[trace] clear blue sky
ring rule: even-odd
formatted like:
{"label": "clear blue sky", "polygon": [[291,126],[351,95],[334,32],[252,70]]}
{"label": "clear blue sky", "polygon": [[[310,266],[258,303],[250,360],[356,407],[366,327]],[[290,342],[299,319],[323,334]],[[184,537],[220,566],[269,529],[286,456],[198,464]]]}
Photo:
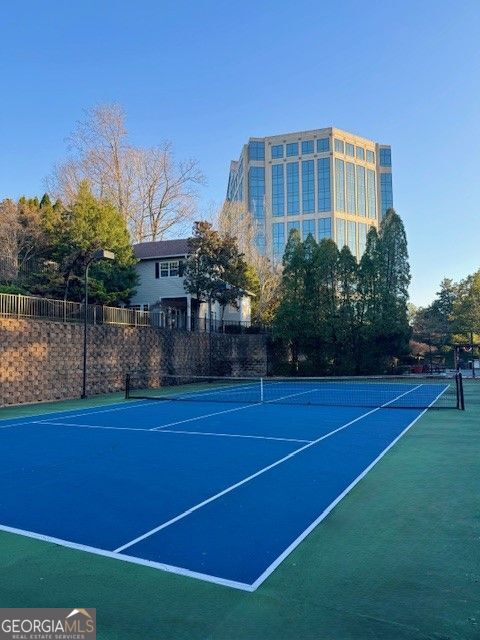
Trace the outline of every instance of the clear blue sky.
{"label": "clear blue sky", "polygon": [[125,108],[130,135],[137,144],[154,145],[167,138],[173,142],[178,158],[196,156],[209,182],[201,193],[204,211],[225,196],[229,164],[249,136],[261,136],[333,125],[392,145],[395,207],[404,220],[407,230],[413,277],[410,296],[416,305],[430,302],[443,276],[458,279],[480,268],[480,82],[480,0],[397,0],[253,1],[108,1],[54,2],[45,0],[1,4],[0,75],[3,84],[0,105],[0,197],[42,194],[45,177],[66,152],[65,140],[86,107],[116,101]]}

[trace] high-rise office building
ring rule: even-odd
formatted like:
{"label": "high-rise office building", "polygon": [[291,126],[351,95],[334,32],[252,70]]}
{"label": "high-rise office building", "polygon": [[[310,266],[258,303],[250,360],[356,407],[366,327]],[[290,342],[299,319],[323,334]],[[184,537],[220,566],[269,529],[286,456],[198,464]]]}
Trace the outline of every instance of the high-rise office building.
{"label": "high-rise office building", "polygon": [[324,238],[333,238],[341,249],[346,244],[358,259],[364,251],[369,226],[378,226],[387,209],[393,206],[391,148],[336,128],[335,127],[252,139],[242,149],[239,160],[231,163],[227,194],[227,200],[243,202],[252,215],[257,226],[256,240],[259,250],[275,262],[281,261],[289,232],[293,229],[298,229],[303,240],[310,233],[319,241]]}

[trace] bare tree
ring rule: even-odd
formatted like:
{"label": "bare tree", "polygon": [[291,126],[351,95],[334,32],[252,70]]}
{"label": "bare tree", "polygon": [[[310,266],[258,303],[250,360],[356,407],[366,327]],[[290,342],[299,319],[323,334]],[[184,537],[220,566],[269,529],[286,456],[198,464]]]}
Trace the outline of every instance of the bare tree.
{"label": "bare tree", "polygon": [[6,199],[0,202],[0,281],[5,280],[9,281],[15,278],[18,268],[18,251],[17,242],[18,220],[17,206],[11,199]]}
{"label": "bare tree", "polygon": [[186,220],[192,220],[197,200],[196,187],[205,181],[196,160],[188,160],[183,163],[176,163],[173,156],[171,143],[163,143],[160,147],[146,148],[135,147],[129,143],[123,110],[117,105],[101,105],[86,112],[86,118],[78,124],[68,141],[71,156],[55,167],[53,173],[47,180],[47,187],[53,194],[69,204],[74,198],[81,180],[88,179],[95,196],[110,200],[125,217],[134,242],[161,239],[166,232],[178,225],[182,226]]}
{"label": "bare tree", "polygon": [[172,227],[181,227],[182,231],[186,230],[186,224],[192,220],[196,211],[197,197],[197,186],[204,182],[204,178],[199,168],[196,160],[191,159],[175,164],[171,143],[167,142],[160,146],[136,151],[136,191],[138,195],[137,235],[143,236],[146,232],[151,240],[161,239]]}
{"label": "bare tree", "polygon": [[256,223],[252,215],[243,202],[225,201],[218,215],[217,225],[221,236],[225,237],[230,236],[236,238],[237,244],[240,251],[244,256],[246,261],[254,270],[258,278],[259,285],[257,295],[253,305],[254,319],[264,323],[270,323],[279,300],[279,288],[281,280],[281,268],[273,266],[268,258],[259,252],[255,240],[257,229]]}

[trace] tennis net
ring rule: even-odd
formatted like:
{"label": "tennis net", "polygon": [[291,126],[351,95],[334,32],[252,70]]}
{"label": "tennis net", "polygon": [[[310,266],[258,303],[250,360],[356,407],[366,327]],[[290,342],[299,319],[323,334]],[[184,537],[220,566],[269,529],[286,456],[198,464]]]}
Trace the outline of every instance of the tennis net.
{"label": "tennis net", "polygon": [[418,409],[435,408],[464,408],[463,391],[461,373],[452,378],[428,376],[404,376],[287,378],[275,377],[256,378],[240,377],[223,377],[138,373],[129,373],[126,379],[126,398],[170,401],[254,403],[366,407]]}

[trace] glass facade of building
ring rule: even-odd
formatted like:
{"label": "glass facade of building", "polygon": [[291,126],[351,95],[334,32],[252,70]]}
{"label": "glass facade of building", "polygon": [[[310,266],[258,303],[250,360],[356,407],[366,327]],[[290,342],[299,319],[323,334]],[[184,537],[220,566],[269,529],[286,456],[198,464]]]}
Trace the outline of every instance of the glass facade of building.
{"label": "glass facade of building", "polygon": [[346,164],[346,189],[347,199],[346,197],[347,205],[347,213],[356,214],[356,197],[355,174],[355,164],[348,162]]}
{"label": "glass facade of building", "polygon": [[272,223],[272,233],[273,255],[274,261],[277,262],[281,261],[283,254],[285,246],[285,226],[283,222],[281,223]]}
{"label": "glass facade of building", "polygon": [[335,207],[337,211],[344,212],[345,210],[345,174],[344,161],[337,158],[335,160],[335,192],[336,196],[335,203]]}
{"label": "glass facade of building", "polygon": [[271,155],[272,159],[274,159],[283,158],[284,154],[284,149],[283,145],[275,145],[271,147]]}
{"label": "glass facade of building", "polygon": [[367,223],[358,223],[358,256],[360,259],[364,252],[366,247],[367,227]]}
{"label": "glass facade of building", "polygon": [[346,237],[346,221],[341,218],[336,218],[336,242],[339,249],[343,248],[347,242]]}
{"label": "glass facade of building", "polygon": [[357,252],[356,247],[356,223],[353,221],[348,221],[347,226],[347,245],[351,252],[355,257]]}
{"label": "glass facade of building", "polygon": [[392,177],[392,173],[381,173],[380,176],[381,205],[381,214],[383,219],[385,214],[388,209],[393,207],[393,200]]}
{"label": "glass facade of building", "polygon": [[332,218],[320,218],[318,221],[318,241],[332,237]]}
{"label": "glass facade of building", "polygon": [[328,152],[330,149],[329,138],[321,138],[317,139],[317,152]]}
{"label": "glass facade of building", "polygon": [[300,233],[300,222],[298,221],[291,221],[287,222],[287,240],[290,233],[291,231],[295,229],[296,230]]}
{"label": "glass facade of building", "polygon": [[274,164],[271,169],[272,171],[272,216],[283,216],[285,212],[284,195],[284,164]]}
{"label": "glass facade of building", "polygon": [[302,223],[302,237],[304,241],[309,234],[310,234],[315,238],[316,238],[315,227],[315,220],[313,219],[309,219],[307,220],[303,220]]}
{"label": "glass facade of building", "polygon": [[286,146],[286,153],[287,157],[296,156],[300,155],[299,154],[298,149],[298,142],[294,142],[296,143],[287,143]]}
{"label": "glass facade of building", "polygon": [[320,158],[317,162],[318,201],[318,212],[327,212],[331,211],[331,191],[330,158]]}
{"label": "glass facade of building", "polygon": [[374,170],[368,169],[367,172],[367,191],[368,213],[368,217],[371,219],[376,219],[377,215],[376,202],[376,175]]}
{"label": "glass facade of building", "polygon": [[314,152],[314,141],[312,140],[305,140],[307,141],[302,141],[301,146],[302,155],[313,154]]}
{"label": "glass facade of building", "polygon": [[356,167],[357,189],[357,214],[364,217],[366,216],[366,200],[365,177],[365,167],[358,165]]}
{"label": "glass facade of building", "polygon": [[315,210],[314,183],[314,160],[302,161],[302,213],[313,213]]}
{"label": "glass facade of building", "polygon": [[299,166],[298,162],[291,162],[286,164],[287,168],[287,215],[299,214]]}
{"label": "glass facade of building", "polygon": [[227,200],[245,203],[252,215],[256,226],[256,243],[260,250],[277,262],[281,259],[290,229],[297,228],[304,239],[310,234],[319,241],[325,238],[335,238],[340,248],[346,244],[359,260],[364,250],[369,225],[378,226],[387,209],[393,206],[391,148],[337,129],[328,128],[250,140],[243,148],[239,160],[231,163],[227,192]]}
{"label": "glass facade of building", "polygon": [[389,148],[381,148],[379,151],[379,160],[380,166],[385,167],[390,167],[391,165],[391,149]]}
{"label": "glass facade of building", "polygon": [[249,144],[249,160],[254,160],[263,161],[265,158],[265,143],[258,141],[251,141]]}

